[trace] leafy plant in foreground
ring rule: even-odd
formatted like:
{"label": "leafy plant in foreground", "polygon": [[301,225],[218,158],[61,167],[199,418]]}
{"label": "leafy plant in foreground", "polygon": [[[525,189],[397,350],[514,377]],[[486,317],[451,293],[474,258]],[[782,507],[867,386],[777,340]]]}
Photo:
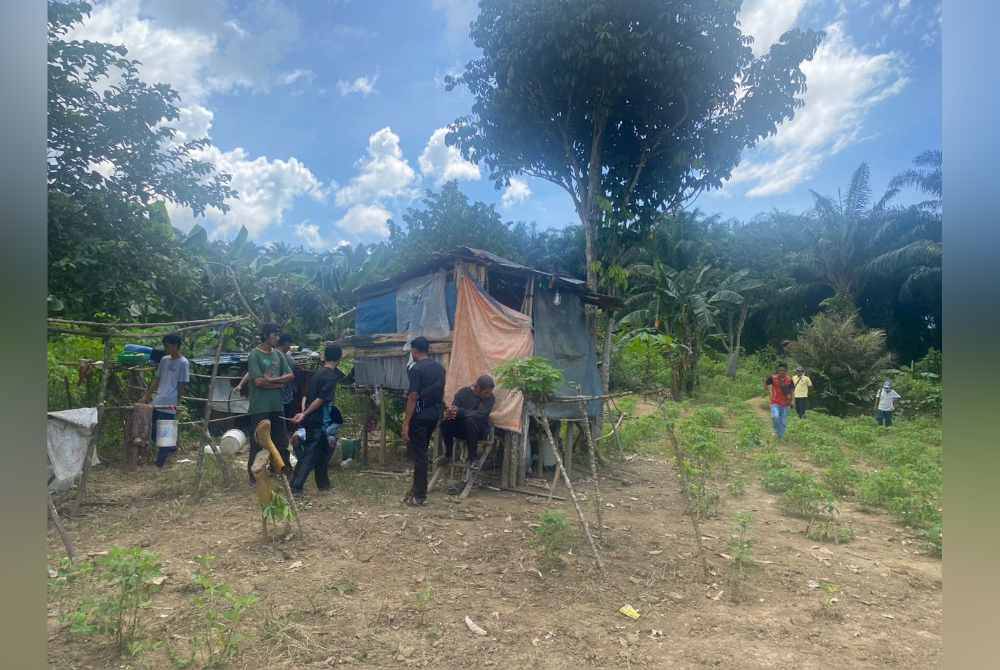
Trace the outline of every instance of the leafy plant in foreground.
{"label": "leafy plant in foreground", "polygon": [[112,639],[119,653],[135,655],[142,650],[143,623],[142,613],[150,604],[153,594],[159,590],[162,565],[157,554],[137,548],[128,549],[116,547],[95,560],[92,567],[84,571],[95,581],[93,594],[85,598],[69,616],[70,632],[82,636],[102,635]]}
{"label": "leafy plant in foreground", "polygon": [[539,517],[539,524],[534,530],[534,544],[542,552],[542,563],[548,567],[553,568],[561,566],[562,562],[560,554],[567,550],[572,538],[572,533],[569,522],[563,513],[550,510],[541,513]]}
{"label": "leafy plant in foreground", "polygon": [[747,573],[754,563],[752,552],[753,541],[749,537],[749,530],[752,519],[750,512],[743,512],[736,515],[736,525],[735,532],[731,535],[728,547],[732,560],[728,579],[731,596],[734,600],[741,598],[744,594]]}

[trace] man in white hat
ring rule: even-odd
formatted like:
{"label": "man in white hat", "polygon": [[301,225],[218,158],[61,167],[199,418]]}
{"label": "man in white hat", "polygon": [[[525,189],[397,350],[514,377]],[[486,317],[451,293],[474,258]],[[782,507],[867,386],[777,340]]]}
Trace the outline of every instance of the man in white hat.
{"label": "man in white hat", "polygon": [[902,398],[892,387],[891,380],[886,380],[877,395],[877,413],[876,418],[879,425],[887,428],[892,425],[892,416],[894,411],[895,401]]}

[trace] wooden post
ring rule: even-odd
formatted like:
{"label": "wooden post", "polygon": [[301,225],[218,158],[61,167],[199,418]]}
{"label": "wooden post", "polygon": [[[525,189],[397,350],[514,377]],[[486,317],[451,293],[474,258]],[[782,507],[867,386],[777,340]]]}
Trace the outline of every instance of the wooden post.
{"label": "wooden post", "polygon": [[603,521],[602,500],[600,491],[598,474],[596,463],[596,454],[597,444],[593,437],[587,411],[586,403],[581,399],[578,404],[580,409],[582,421],[584,422],[583,427],[589,450],[591,475],[594,481],[595,504],[595,508],[598,526],[597,536],[599,540],[603,535]]}
{"label": "wooden post", "polygon": [[527,403],[525,402],[522,425],[522,436],[520,450],[520,458],[516,484],[515,488],[520,486],[526,482],[527,474],[530,458],[530,415],[527,407]]}
{"label": "wooden post", "polygon": [[500,478],[501,484],[501,488],[507,488],[513,486],[511,482],[512,473],[511,470],[511,453],[513,449],[513,442],[506,434],[500,438],[500,448],[502,449],[501,472]]}
{"label": "wooden post", "polygon": [[92,459],[100,437],[103,422],[104,406],[112,364],[110,360],[112,352],[111,338],[106,333],[103,337],[103,366],[97,405],[97,422],[87,448],[81,474],[77,497],[74,504],[73,514],[78,515],[86,493],[86,486]]}
{"label": "wooden post", "polygon": [[566,438],[564,444],[566,469],[568,473],[572,473],[574,464],[573,461],[574,444],[579,435],[579,428],[577,428],[577,435],[574,435],[574,423],[566,421]]}
{"label": "wooden post", "polygon": [[74,546],[71,539],[62,524],[57,510],[52,499],[51,495],[47,490],[48,509],[49,515],[53,522],[62,540],[71,564],[76,561],[76,554]]}
{"label": "wooden post", "polygon": [[578,501],[569,476],[557,449],[555,445],[553,436],[547,422],[542,422],[548,439],[553,449],[556,461],[556,466],[557,474],[561,471],[565,483],[568,489],[579,519],[594,554],[595,560],[602,575],[606,574],[603,562],[597,548],[591,532],[590,527],[583,513]]}
{"label": "wooden post", "polygon": [[67,401],[67,408],[69,409],[73,408],[73,400],[70,387],[70,383],[68,375],[64,375],[64,380],[66,397]]}
{"label": "wooden post", "polygon": [[385,462],[385,456],[387,448],[386,413],[385,409],[386,401],[386,396],[384,390],[379,387],[379,422],[380,438],[378,462],[380,466],[384,466]]}
{"label": "wooden post", "polygon": [[[220,357],[224,342],[226,328],[229,323],[223,323],[220,329],[219,337],[213,361],[212,371],[206,396],[202,427],[205,435],[209,442],[223,476],[224,482],[227,487],[232,483],[228,466],[220,449],[216,449],[209,428],[212,411],[211,402],[212,387],[217,377]],[[195,488],[195,495],[200,494],[200,487],[204,472],[204,448],[199,447],[198,451],[197,470]]]}

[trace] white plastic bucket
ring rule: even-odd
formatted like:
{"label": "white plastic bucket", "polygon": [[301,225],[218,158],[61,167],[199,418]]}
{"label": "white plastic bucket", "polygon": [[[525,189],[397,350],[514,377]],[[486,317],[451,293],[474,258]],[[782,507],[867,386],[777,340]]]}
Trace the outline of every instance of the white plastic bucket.
{"label": "white plastic bucket", "polygon": [[156,422],[156,447],[177,447],[178,425],[177,420],[167,420],[161,419]]}
{"label": "white plastic bucket", "polygon": [[248,441],[246,435],[240,430],[235,428],[229,430],[224,433],[220,441],[220,446],[223,454],[232,455],[242,451],[247,447]]}

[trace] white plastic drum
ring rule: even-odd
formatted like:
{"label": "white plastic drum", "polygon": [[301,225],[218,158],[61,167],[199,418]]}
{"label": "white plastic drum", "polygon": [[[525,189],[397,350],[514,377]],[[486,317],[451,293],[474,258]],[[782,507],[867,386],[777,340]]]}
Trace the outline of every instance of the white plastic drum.
{"label": "white plastic drum", "polygon": [[167,420],[161,419],[156,422],[156,447],[177,447],[178,425],[177,420]]}
{"label": "white plastic drum", "polygon": [[220,441],[220,446],[223,454],[230,455],[235,454],[243,450],[247,447],[248,441],[246,436],[241,430],[233,428],[224,433]]}

